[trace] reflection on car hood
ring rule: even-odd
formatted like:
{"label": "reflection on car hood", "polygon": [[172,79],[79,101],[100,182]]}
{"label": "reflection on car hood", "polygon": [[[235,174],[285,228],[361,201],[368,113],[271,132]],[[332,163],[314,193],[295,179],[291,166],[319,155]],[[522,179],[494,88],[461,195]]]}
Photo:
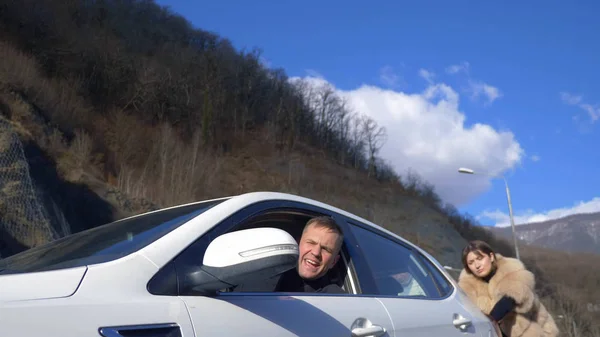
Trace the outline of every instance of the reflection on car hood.
{"label": "reflection on car hood", "polygon": [[0,275],[0,302],[18,301],[39,299],[43,299],[65,297],[71,296],[76,290],[85,274],[87,267],[83,266],[81,267],[40,272],[22,273],[12,273]]}

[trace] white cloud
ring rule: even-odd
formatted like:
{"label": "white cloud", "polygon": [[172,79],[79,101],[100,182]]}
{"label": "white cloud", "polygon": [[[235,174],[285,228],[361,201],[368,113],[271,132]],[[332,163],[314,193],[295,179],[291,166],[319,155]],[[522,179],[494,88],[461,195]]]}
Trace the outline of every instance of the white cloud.
{"label": "white cloud", "polygon": [[530,159],[534,162],[537,162],[541,160],[541,157],[537,155],[532,155]]}
{"label": "white cloud", "polygon": [[462,63],[449,66],[445,69],[446,73],[451,75],[455,75],[459,73],[464,72],[466,76],[468,83],[465,92],[469,93],[472,99],[474,100],[482,96],[487,100],[486,105],[492,104],[492,103],[503,95],[500,89],[487,83],[477,80],[472,79],[470,72],[470,64],[467,62],[462,62]]}
{"label": "white cloud", "polygon": [[446,72],[449,74],[456,74],[460,72],[464,72],[468,73],[469,72],[470,64],[467,62],[462,62],[462,63],[449,66],[446,68]]}
{"label": "white cloud", "polygon": [[566,92],[562,92],[560,93],[561,99],[564,103],[572,105],[576,105],[580,103],[582,99],[582,96],[578,95],[574,95]]}
{"label": "white cloud", "polygon": [[380,69],[380,79],[385,85],[390,87],[394,87],[400,83],[398,82],[402,79],[396,74],[391,66],[386,66]]}
{"label": "white cloud", "polygon": [[493,103],[496,99],[500,98],[502,95],[501,91],[496,87],[490,85],[479,81],[475,81],[469,80],[469,88],[468,90],[471,94],[471,96],[474,100],[480,96],[485,96],[489,104]]}
{"label": "white cloud", "polygon": [[425,69],[420,69],[419,72],[419,76],[426,80],[427,82],[432,83],[435,77],[435,73],[432,72]]}
{"label": "white cloud", "polygon": [[317,78],[323,78],[323,76],[317,71],[313,69],[307,69],[306,72],[308,75],[309,76]]}
{"label": "white cloud", "polygon": [[[517,166],[524,156],[524,151],[510,131],[499,131],[487,124],[477,123],[470,125],[465,124],[466,116],[459,108],[459,94],[451,87],[443,83],[430,83],[424,91],[410,93],[384,89],[370,85],[363,85],[355,89],[345,91],[336,89],[339,94],[347,99],[353,109],[374,118],[379,125],[385,126],[388,138],[380,152],[380,156],[389,162],[402,176],[410,169],[415,170],[426,180],[434,185],[441,198],[458,206],[470,200],[489,187],[489,178],[481,175],[466,175],[457,173],[458,167],[469,167],[478,171],[485,171],[491,174],[498,174]],[[316,85],[327,83],[324,78],[306,77],[307,81]]]}
{"label": "white cloud", "polygon": [[[577,95],[566,92],[561,92],[560,95],[562,101],[566,104],[578,107],[586,112],[593,123],[600,119],[600,106],[597,105],[595,106],[583,101],[583,95]],[[575,115],[574,120],[579,120]]]}
{"label": "white cloud", "polygon": [[[570,215],[584,213],[600,212],[600,197],[596,197],[589,201],[579,201],[572,206],[545,211],[537,213],[531,210],[518,214],[514,214],[515,225],[544,221],[561,218]],[[493,211],[484,211],[477,217],[478,219],[485,218],[489,219],[495,222],[496,226],[501,227],[510,226],[510,218],[508,214],[497,209]]]}

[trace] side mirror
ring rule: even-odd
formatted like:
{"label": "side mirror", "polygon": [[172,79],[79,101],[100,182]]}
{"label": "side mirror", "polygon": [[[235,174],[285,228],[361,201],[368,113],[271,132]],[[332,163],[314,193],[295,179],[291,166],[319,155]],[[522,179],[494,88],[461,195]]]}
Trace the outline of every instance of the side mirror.
{"label": "side mirror", "polygon": [[277,275],[295,267],[297,262],[299,252],[297,243],[292,236],[285,231],[273,228],[256,228],[227,233],[215,238],[209,245],[205,253],[202,265],[184,272],[183,279],[181,283],[182,289],[185,293],[192,291],[208,294],[213,293],[220,289],[236,286],[251,279],[266,279]]}

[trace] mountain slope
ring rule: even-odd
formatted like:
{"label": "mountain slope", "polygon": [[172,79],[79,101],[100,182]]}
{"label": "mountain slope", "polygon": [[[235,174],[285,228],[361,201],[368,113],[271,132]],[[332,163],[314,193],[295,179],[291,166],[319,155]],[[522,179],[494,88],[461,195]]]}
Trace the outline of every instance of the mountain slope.
{"label": "mountain slope", "polygon": [[[311,197],[336,205],[378,222],[440,254],[440,260],[455,266],[465,239],[455,229],[475,225],[442,204],[431,186],[413,176],[408,185],[376,154],[386,131],[373,120],[352,110],[328,87],[310,88],[303,82],[291,83],[282,69],[269,69],[260,63],[260,53],[235,50],[227,39],[190,26],[187,21],[150,1],[45,1],[2,1],[0,9],[0,108],[7,128],[21,140],[25,155],[15,162],[22,167],[30,165],[31,184],[40,196],[27,208],[8,203],[0,219],[0,226],[15,243],[5,247],[5,255],[130,214],[158,207],[257,190],[283,191]],[[18,227],[41,227],[30,220],[23,226],[8,221],[13,214],[30,213],[37,208],[43,209],[50,233],[33,239]],[[7,175],[0,185],[12,186],[23,181]]]}
{"label": "mountain slope", "polygon": [[[576,253],[575,252],[600,254],[600,212],[595,213],[581,214],[572,215],[557,219],[534,223],[524,224],[516,226],[517,237],[528,244],[552,249],[562,251]],[[512,239],[512,231],[510,227],[500,228],[496,228],[490,229],[496,234],[507,239]]]}
{"label": "mountain slope", "polygon": [[[262,131],[247,130],[248,141],[240,142],[226,153],[193,147],[194,143],[178,140],[176,129],[167,124],[147,125],[135,117],[117,116],[116,120],[100,120],[109,133],[128,136],[116,148],[137,142],[138,149],[146,149],[141,172],[130,168],[131,161],[116,162],[122,169],[115,177],[105,170],[104,156],[98,150],[117,140],[93,139],[81,130],[70,133],[44,116],[53,113],[41,110],[32,98],[14,88],[14,82],[0,89],[0,144],[0,191],[7,193],[0,201],[0,256],[8,256],[31,247],[130,215],[175,204],[260,190],[288,192],[314,198],[348,210],[380,224],[421,245],[445,264],[457,266],[460,250],[466,242],[457,232],[447,216],[419,198],[419,184],[409,191],[397,182],[383,181],[370,177],[368,172],[345,166],[324,156],[317,148],[298,142],[292,151],[280,151],[262,138]],[[12,46],[6,44],[5,61],[19,55]],[[34,74],[40,83],[46,80],[41,74]],[[20,65],[32,61],[25,54]],[[119,152],[108,156],[121,158],[123,153]],[[12,167],[18,168],[20,173],[14,175]],[[185,161],[195,157],[195,164]],[[7,79],[0,76],[0,84]],[[18,71],[19,66],[9,68]],[[151,166],[158,160],[159,165]]]}

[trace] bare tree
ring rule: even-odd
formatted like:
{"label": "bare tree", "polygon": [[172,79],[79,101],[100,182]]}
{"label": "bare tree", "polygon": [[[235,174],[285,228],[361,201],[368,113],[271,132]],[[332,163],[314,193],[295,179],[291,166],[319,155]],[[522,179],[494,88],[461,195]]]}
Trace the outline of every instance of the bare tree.
{"label": "bare tree", "polygon": [[353,158],[353,165],[355,169],[359,168],[360,160],[363,156],[365,148],[365,131],[362,125],[362,117],[357,114],[353,114],[350,119],[350,151]]}
{"label": "bare tree", "polygon": [[375,120],[368,116],[363,116],[362,125],[368,151],[368,158],[369,162],[368,171],[368,177],[374,174],[376,169],[375,164],[376,155],[383,145],[387,140],[387,135],[385,127],[378,126]]}
{"label": "bare tree", "polygon": [[340,101],[340,107],[339,120],[337,124],[337,127],[339,135],[339,143],[340,148],[338,149],[340,158],[341,165],[346,165],[346,160],[349,151],[351,139],[350,137],[352,117],[353,113],[346,99],[341,98]]}

